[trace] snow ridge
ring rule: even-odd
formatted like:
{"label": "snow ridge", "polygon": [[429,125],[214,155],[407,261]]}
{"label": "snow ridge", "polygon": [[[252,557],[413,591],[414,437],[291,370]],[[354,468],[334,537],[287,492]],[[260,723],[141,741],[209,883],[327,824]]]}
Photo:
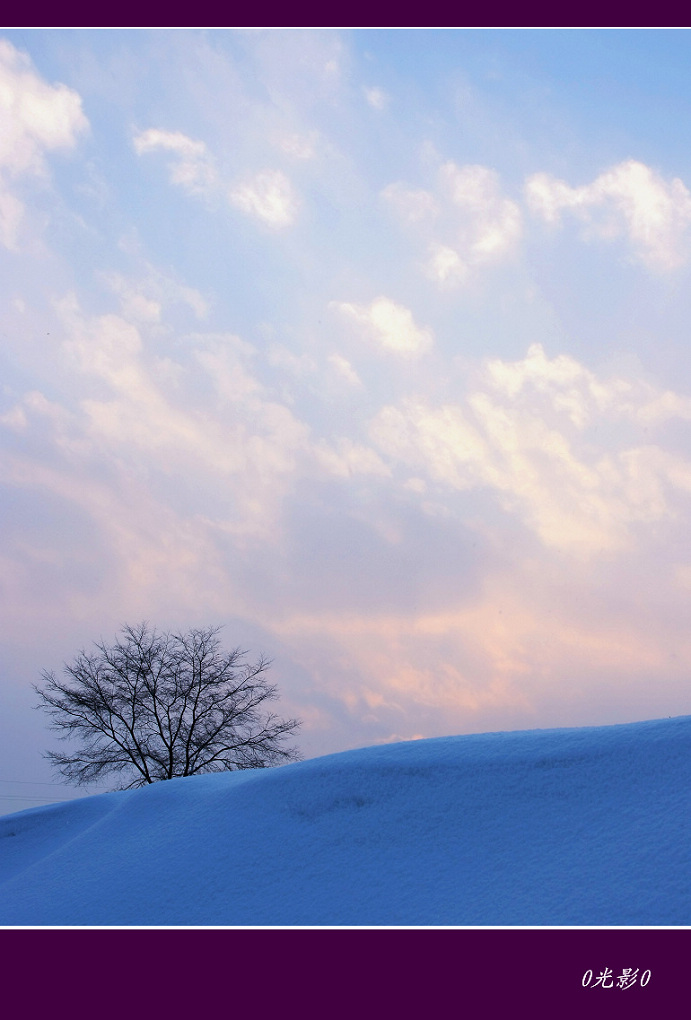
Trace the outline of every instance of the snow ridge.
{"label": "snow ridge", "polygon": [[689,796],[691,785],[691,716],[615,726],[495,733],[424,740],[360,749],[271,769],[199,776],[29,810],[0,818],[0,925],[229,925],[406,925],[500,926],[507,925],[687,925],[691,923],[691,854]]}

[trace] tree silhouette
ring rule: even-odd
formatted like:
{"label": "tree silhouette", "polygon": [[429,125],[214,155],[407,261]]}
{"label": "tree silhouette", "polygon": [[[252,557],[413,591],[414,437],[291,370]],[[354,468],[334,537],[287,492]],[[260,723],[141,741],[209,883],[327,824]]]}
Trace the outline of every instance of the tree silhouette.
{"label": "tree silhouette", "polygon": [[58,680],[53,672],[42,672],[43,687],[36,686],[39,704],[51,717],[50,725],[63,739],[80,738],[80,746],[71,755],[50,751],[46,756],[67,781],[86,786],[114,773],[121,776],[120,789],[131,789],[158,781],[195,774],[272,766],[301,758],[296,748],[284,745],[285,739],[301,725],[298,719],[282,720],[262,707],[277,698],[277,689],[265,677],[271,661],[262,656],[253,664],[246,661],[246,652],[238,648],[224,653],[218,636],[220,627],[194,628],[185,633],[160,633],[146,623],[122,628],[121,637],[111,646],[96,642],[94,652],[79,651],[73,663],[64,667],[65,680]]}

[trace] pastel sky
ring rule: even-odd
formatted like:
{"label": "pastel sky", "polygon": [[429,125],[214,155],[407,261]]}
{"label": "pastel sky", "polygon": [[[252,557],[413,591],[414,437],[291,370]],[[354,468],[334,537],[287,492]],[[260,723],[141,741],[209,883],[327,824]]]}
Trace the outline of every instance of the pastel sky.
{"label": "pastel sky", "polygon": [[63,795],[62,789],[25,785],[53,780],[41,753],[55,744],[30,690],[43,668],[57,670],[81,648],[143,618],[165,630],[218,623],[226,644],[272,655],[282,713],[304,719],[299,743],[306,757],[386,741],[472,732],[623,722],[690,713],[691,634],[691,36],[685,31],[185,31],[9,30],[0,35],[0,484],[1,488],[0,811]]}

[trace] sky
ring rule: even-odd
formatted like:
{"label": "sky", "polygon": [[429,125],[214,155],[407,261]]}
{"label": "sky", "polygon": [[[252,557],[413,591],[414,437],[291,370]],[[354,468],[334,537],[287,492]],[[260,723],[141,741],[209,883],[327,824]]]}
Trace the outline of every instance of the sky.
{"label": "sky", "polygon": [[298,741],[305,757],[411,738],[560,726],[589,726],[688,714],[691,587],[691,291],[691,37],[686,31],[476,30],[52,30],[0,32],[0,598],[0,811],[67,796],[41,755],[55,743],[31,691],[43,669],[59,671],[78,651],[145,619],[162,630],[219,624],[225,644],[270,656],[282,714],[304,720]]}
{"label": "sky", "polygon": [[[0,819],[0,925],[138,925],[313,926],[317,925],[582,926],[688,926],[691,903],[688,791],[691,774],[691,716],[623,725],[459,736],[363,748],[276,768],[189,777],[14,814]],[[668,987],[667,976],[653,966],[655,985]],[[642,976],[651,961],[629,959]],[[681,970],[670,963],[670,978]]]}

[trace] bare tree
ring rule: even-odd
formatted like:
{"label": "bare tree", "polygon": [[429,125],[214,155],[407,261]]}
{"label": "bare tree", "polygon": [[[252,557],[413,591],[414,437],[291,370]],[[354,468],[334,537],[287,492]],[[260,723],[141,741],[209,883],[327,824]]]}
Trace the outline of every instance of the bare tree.
{"label": "bare tree", "polygon": [[65,665],[63,681],[47,670],[42,673],[43,687],[36,686],[39,704],[51,717],[51,727],[60,734],[60,739],[80,738],[82,744],[72,755],[49,751],[46,756],[68,781],[87,786],[113,773],[121,776],[120,789],[131,789],[162,780],[202,773],[270,766],[301,758],[296,748],[284,746],[284,739],[301,725],[298,719],[281,720],[274,713],[261,711],[263,704],[277,699],[277,689],[265,678],[270,661],[261,656],[255,664],[247,663],[245,650],[222,651],[217,628],[192,629],[185,634],[159,633],[144,623],[125,627],[113,646],[96,642],[96,652],[80,651],[71,665]]}

